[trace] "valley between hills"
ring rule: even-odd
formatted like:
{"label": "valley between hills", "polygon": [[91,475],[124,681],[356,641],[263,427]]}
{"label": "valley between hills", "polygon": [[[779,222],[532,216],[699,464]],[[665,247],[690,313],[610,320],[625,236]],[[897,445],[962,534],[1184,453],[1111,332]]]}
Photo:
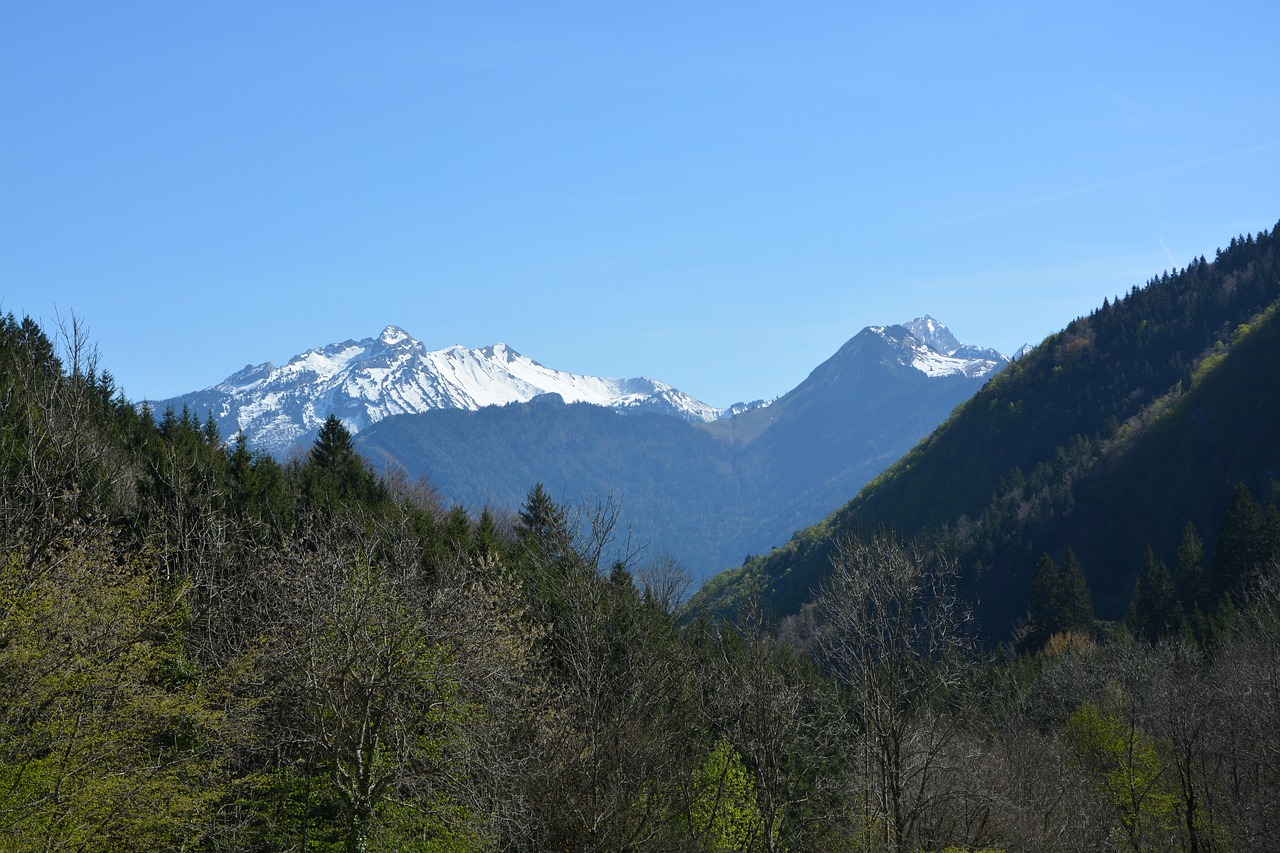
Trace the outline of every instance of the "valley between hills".
{"label": "valley between hills", "polygon": [[[0,850],[879,851],[1275,850],[1280,825],[1280,228],[1247,235],[1107,300],[1014,360],[958,344],[931,318],[861,331],[794,390],[770,403],[716,410],[658,381],[560,375],[504,346],[429,352],[400,329],[303,353],[283,368],[253,364],[216,387],[157,405],[128,399],[75,325],[61,333],[8,314],[0,328]],[[683,561],[723,570],[696,584]],[[454,406],[410,411],[450,390]]]}

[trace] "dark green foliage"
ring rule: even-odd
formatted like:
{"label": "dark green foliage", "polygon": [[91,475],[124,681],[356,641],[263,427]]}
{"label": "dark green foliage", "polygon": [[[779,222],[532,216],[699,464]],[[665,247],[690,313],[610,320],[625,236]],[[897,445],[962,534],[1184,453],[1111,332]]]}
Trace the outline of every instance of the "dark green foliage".
{"label": "dark green foliage", "polygon": [[1026,609],[1035,554],[1075,549],[1088,570],[1099,616],[1112,620],[1126,614],[1145,542],[1170,561],[1178,530],[1189,521],[1202,531],[1215,531],[1234,483],[1241,480],[1256,494],[1275,500],[1280,459],[1275,427],[1280,419],[1280,228],[1233,242],[1211,262],[1198,259],[1073,322],[996,377],[923,442],[822,523],[798,534],[787,546],[735,572],[732,580],[711,585],[721,600],[705,604],[714,610],[735,594],[727,588],[746,581],[767,591],[782,612],[798,610],[825,572],[833,539],[842,533],[886,523],[908,534],[935,536],[960,550],[970,590],[981,602],[980,616],[988,636],[999,639]]}
{"label": "dark green foliage", "polygon": [[549,563],[563,559],[570,543],[571,536],[565,511],[552,500],[541,483],[537,483],[529,492],[519,513],[518,539],[526,551],[536,559]]}
{"label": "dark green foliage", "polygon": [[1038,561],[1032,580],[1028,615],[1032,628],[1030,644],[1035,647],[1041,646],[1048,638],[1060,628],[1057,612],[1057,601],[1061,584],[1061,571],[1053,559],[1047,554],[1043,554]]}
{"label": "dark green foliage", "polygon": [[473,553],[479,556],[491,559],[498,559],[505,549],[503,540],[504,536],[492,511],[487,507],[482,510],[480,517],[476,523],[472,538]]}
{"label": "dark green foliage", "polygon": [[1062,627],[1068,630],[1087,628],[1092,625],[1094,617],[1092,594],[1084,570],[1072,549],[1068,548],[1065,555],[1061,572],[1061,605],[1059,610],[1062,621]]}
{"label": "dark green foliage", "polygon": [[[1275,493],[1264,479],[1230,501],[1222,488],[1210,512],[1189,505],[1146,552],[1132,605],[1136,631],[1171,634],[1174,601],[1212,612],[1193,631],[1208,650],[1175,636],[1138,644],[1125,632],[1092,625],[1092,601],[1075,549],[1091,546],[1088,530],[1072,527],[1061,568],[1045,555],[1034,574],[1022,543],[1019,594],[1033,621],[1063,638],[1040,652],[1005,663],[972,659],[968,633],[929,632],[930,624],[958,627],[966,616],[949,586],[901,578],[911,604],[875,607],[865,561],[850,559],[845,591],[824,608],[806,607],[775,630],[763,596],[747,596],[739,629],[698,619],[683,623],[674,611],[681,597],[678,567],[638,563],[609,502],[578,507],[556,501],[542,485],[527,492],[522,513],[445,511],[423,489],[373,478],[335,427],[317,444],[317,457],[283,466],[240,442],[224,448],[216,431],[191,412],[150,412],[131,406],[108,375],[72,346],[62,356],[28,324],[0,321],[0,848],[16,850],[1264,850],[1280,834],[1280,605],[1274,561]],[[1266,357],[1280,327],[1269,318],[1232,344],[1231,354],[1205,375],[1197,370],[1185,398],[1212,419],[1219,393],[1238,390],[1232,360],[1242,352],[1271,373]],[[1091,439],[1041,467],[1012,467],[1000,488],[1052,490],[1054,476],[1090,456]],[[1213,595],[1196,529],[1222,529],[1215,552],[1227,573],[1242,580],[1239,601]],[[1137,565],[1085,559],[1092,579],[1109,572],[1131,578]],[[1158,556],[1182,531],[1176,587]],[[738,576],[766,591],[778,581],[752,560]],[[936,537],[919,548],[956,568]],[[1146,434],[1188,415],[1174,406]],[[1078,507],[1091,501],[1081,484],[1067,491]],[[996,551],[969,550],[965,559],[995,561]],[[875,652],[900,635],[893,659]]]}
{"label": "dark green foliage", "polygon": [[310,461],[320,470],[332,476],[341,476],[344,468],[355,454],[352,435],[339,418],[330,413],[322,426],[310,452]]}
{"label": "dark green foliage", "polygon": [[1088,632],[1094,620],[1091,593],[1083,570],[1073,551],[1069,549],[1060,568],[1047,553],[1041,556],[1032,577],[1031,594],[1028,615],[1032,627],[1027,641],[1032,649],[1042,646],[1052,635],[1065,632]]}
{"label": "dark green foliage", "polygon": [[1266,569],[1280,559],[1280,529],[1273,511],[1269,513],[1258,504],[1247,486],[1240,482],[1234,490],[1220,526],[1214,558],[1213,590],[1218,596],[1226,592],[1239,601],[1246,592],[1254,587]]}
{"label": "dark green foliage", "polygon": [[1143,566],[1137,582],[1126,621],[1131,631],[1151,642],[1177,631],[1181,618],[1181,610],[1167,566],[1157,558],[1149,546],[1145,552]]}
{"label": "dark green foliage", "polygon": [[310,452],[306,469],[309,490],[314,498],[332,501],[354,500],[369,505],[375,505],[387,498],[387,491],[370,466],[356,451],[351,433],[338,417],[331,414],[323,424]]}
{"label": "dark green foliage", "polygon": [[1184,528],[1181,540],[1178,547],[1175,580],[1175,590],[1177,601],[1183,614],[1189,617],[1198,610],[1203,611],[1207,609],[1211,600],[1211,591],[1205,565],[1205,556],[1202,541],[1194,524],[1188,522]]}

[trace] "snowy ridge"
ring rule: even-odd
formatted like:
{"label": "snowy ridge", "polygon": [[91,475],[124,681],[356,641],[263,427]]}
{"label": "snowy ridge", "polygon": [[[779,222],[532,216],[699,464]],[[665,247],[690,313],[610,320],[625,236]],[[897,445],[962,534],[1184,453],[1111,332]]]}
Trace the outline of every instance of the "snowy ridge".
{"label": "snowy ridge", "polygon": [[897,326],[870,326],[866,330],[879,336],[889,345],[901,364],[911,367],[932,378],[937,378],[960,375],[972,378],[983,378],[998,372],[1011,360],[993,349],[962,345],[946,327],[928,315]]}
{"label": "snowy ridge", "polygon": [[[377,338],[345,341],[305,351],[279,366],[268,363],[249,365],[212,387],[156,404],[158,409],[187,407],[198,413],[212,412],[224,437],[243,433],[257,449],[285,455],[313,436],[328,414],[337,414],[354,433],[389,416],[441,409],[477,410],[484,407],[529,401],[543,395],[557,395],[566,403],[590,403],[622,412],[656,412],[699,423],[734,417],[771,405],[762,399],[721,409],[702,403],[664,382],[643,377],[620,380],[553,370],[501,343],[473,350],[459,345],[431,351],[399,326],[387,326]],[[855,352],[870,335],[883,341],[879,357],[887,363],[896,362],[933,378],[956,376],[984,378],[1003,368],[1010,360],[994,350],[962,345],[946,327],[927,315],[901,325],[867,327],[846,345]]]}
{"label": "snowy ridge", "polygon": [[474,350],[459,345],[431,351],[398,326],[387,326],[379,337],[333,344],[303,352],[279,367],[268,363],[249,365],[213,387],[169,401],[202,411],[212,410],[225,436],[243,432],[257,448],[283,454],[311,435],[331,412],[338,415],[353,432],[391,415],[419,413],[433,409],[466,409],[528,401],[542,394],[557,394],[567,403],[584,402],[620,410],[660,412],[696,422],[717,420],[723,411],[699,401],[665,383],[647,378],[611,379],[552,370],[500,343]]}

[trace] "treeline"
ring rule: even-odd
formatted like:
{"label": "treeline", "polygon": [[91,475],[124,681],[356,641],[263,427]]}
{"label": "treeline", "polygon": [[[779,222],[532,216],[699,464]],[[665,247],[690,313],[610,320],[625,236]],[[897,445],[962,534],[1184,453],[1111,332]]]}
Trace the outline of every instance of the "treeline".
{"label": "treeline", "polygon": [[[1210,562],[1197,526],[1188,521],[1177,545],[1177,559],[1173,570],[1147,545],[1124,622],[1135,635],[1152,643],[1179,635],[1201,647],[1209,646],[1238,619],[1239,608],[1256,598],[1275,567],[1280,566],[1280,511],[1273,503],[1264,509],[1242,482],[1235,489],[1217,530],[1216,546]],[[1067,549],[1061,566],[1047,553],[1040,556],[1032,576],[1030,601],[1025,616],[1015,627],[1012,637],[1021,651],[1038,651],[1055,635],[1089,630],[1095,621],[1094,595],[1081,562],[1071,548]]]}
{"label": "treeline", "polygon": [[993,659],[975,639],[971,614],[958,590],[955,557],[887,534],[842,540],[815,603],[776,627],[759,599],[731,626],[682,618],[683,574],[669,559],[638,559],[610,504],[561,506],[535,485],[516,516],[443,508],[426,485],[375,477],[331,418],[308,455],[284,465],[238,442],[227,447],[212,424],[180,412],[151,413],[128,402],[74,328],[56,348],[34,322],[4,318],[0,329],[0,849],[777,851],[856,850],[1268,850],[1280,836],[1280,569],[1259,563],[1232,619],[1203,644],[1176,631],[1156,642],[1100,622],[1046,636],[1043,650]]}

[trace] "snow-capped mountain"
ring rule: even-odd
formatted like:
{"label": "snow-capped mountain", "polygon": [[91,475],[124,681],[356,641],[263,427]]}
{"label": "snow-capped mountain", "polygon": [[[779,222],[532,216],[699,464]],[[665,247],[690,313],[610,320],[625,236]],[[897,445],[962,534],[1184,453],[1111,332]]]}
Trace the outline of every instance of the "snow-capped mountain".
{"label": "snow-capped mountain", "polygon": [[[391,415],[413,414],[442,409],[476,410],[489,406],[529,401],[553,393],[567,403],[584,402],[624,412],[652,411],[696,423],[738,418],[770,405],[762,400],[720,409],[699,401],[658,380],[646,378],[616,379],[569,373],[548,368],[501,343],[477,349],[456,346],[431,351],[402,328],[388,325],[377,338],[343,341],[303,352],[279,367],[269,363],[249,365],[213,387],[154,404],[158,410],[185,407],[202,418],[211,412],[224,437],[243,432],[255,448],[282,455],[307,442],[330,413],[338,415],[354,433]],[[867,327],[841,350],[858,349],[869,336],[877,340],[876,359],[909,367],[929,377],[986,378],[1009,362],[997,351],[961,345],[946,327],[927,315],[901,325]]]}
{"label": "snow-capped mountain", "polygon": [[472,508],[519,505],[532,483],[541,483],[555,495],[615,494],[625,500],[627,522],[640,531],[652,531],[652,549],[672,554],[696,574],[737,561],[744,549],[759,553],[786,542],[793,531],[821,519],[934,429],[1006,361],[998,353],[961,345],[946,328],[927,316],[903,325],[864,328],[791,390],[777,399],[729,406],[716,421],[687,423],[668,418],[621,418],[596,407],[559,405],[555,400],[469,412],[437,410],[410,417],[389,418],[360,431],[356,445],[367,457],[409,472],[427,472],[441,496]]}
{"label": "snow-capped mountain", "polygon": [[653,411],[695,422],[707,422],[721,417],[722,411],[699,401],[662,382],[647,378],[615,379],[575,374],[550,369],[501,343],[473,350],[459,345],[431,351],[398,326],[387,326],[379,337],[333,344],[303,352],[279,367],[268,363],[249,365],[213,387],[155,404],[158,409],[187,407],[201,416],[211,411],[224,437],[243,431],[255,448],[283,454],[312,436],[330,412],[339,416],[354,433],[390,415],[418,413],[435,409],[467,409],[527,401],[544,394],[557,394],[566,402],[587,402],[624,412]]}
{"label": "snow-capped mountain", "polygon": [[997,372],[1009,363],[1010,359],[993,349],[960,344],[948,328],[928,315],[897,326],[871,326],[864,330],[882,338],[897,355],[901,363],[932,377],[963,375],[972,378],[985,378]]}

